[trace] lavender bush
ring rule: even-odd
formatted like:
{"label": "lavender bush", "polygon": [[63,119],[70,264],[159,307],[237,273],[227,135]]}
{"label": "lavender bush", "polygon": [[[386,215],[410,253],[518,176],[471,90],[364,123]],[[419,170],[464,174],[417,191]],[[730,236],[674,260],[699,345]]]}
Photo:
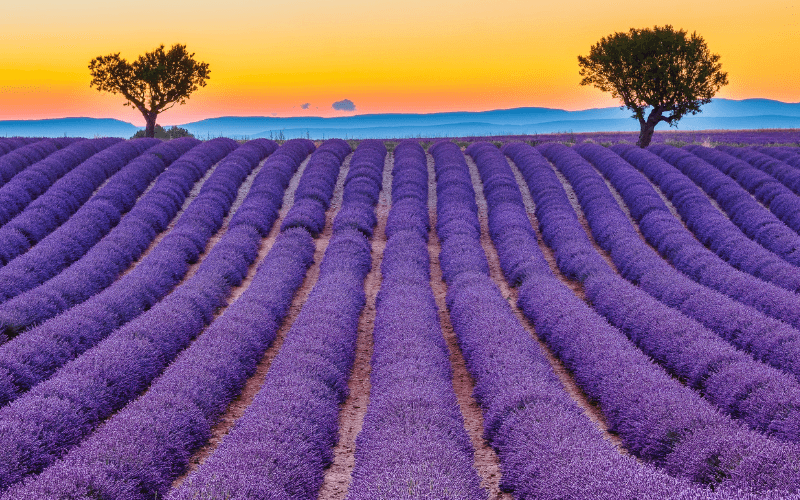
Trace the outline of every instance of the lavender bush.
{"label": "lavender bush", "polygon": [[[609,227],[597,217],[590,217],[592,231],[603,235],[601,244],[610,252],[622,274],[660,300],[694,318],[728,341],[762,361],[795,375],[799,376],[800,332],[783,322],[776,320],[693,282],[657,257],[653,251],[642,242],[618,207],[608,204],[603,206],[603,221],[614,220]],[[678,234],[686,230],[667,211],[663,203],[645,178],[631,176],[622,196],[627,196],[631,207],[656,207],[647,214],[638,208],[633,208],[632,213],[637,216],[640,227],[654,238],[652,242],[658,245],[661,234]],[[671,166],[650,152],[622,145],[611,148],[626,160],[656,181],[660,178],[659,171],[668,176]],[[624,173],[629,165],[616,162],[614,169]],[[603,227],[614,228],[605,234]],[[701,256],[705,250],[698,249]]]}
{"label": "lavender bush", "polygon": [[[464,271],[450,278],[447,300],[451,319],[470,372],[476,380],[475,396],[484,411],[485,436],[498,451],[502,467],[501,487],[521,498],[615,498],[679,496],[693,491],[692,487],[620,454],[594,427],[566,393],[536,343],[520,324],[492,280],[481,271],[480,266],[470,266],[470,258],[465,254]],[[469,176],[463,158],[441,154],[442,150],[458,151],[451,145],[441,145],[434,151],[437,173],[456,169]],[[498,191],[486,190],[490,211],[520,205],[501,201],[513,197],[494,176],[487,176],[488,184],[500,186]],[[529,275],[524,283],[538,284],[557,281],[546,267]],[[447,199],[459,200],[459,185],[453,184],[453,198],[442,188]],[[484,147],[476,146],[469,153],[485,159]],[[471,245],[482,252],[478,237],[472,237]],[[694,490],[694,495],[701,496],[706,492]],[[570,429],[570,434],[561,434],[564,429]],[[442,258],[446,251],[443,245]]]}
{"label": "lavender bush", "polygon": [[133,158],[155,144],[150,141],[121,141],[117,139],[95,139],[75,143],[31,166],[0,189],[0,235],[0,264],[4,265],[27,250],[61,224],[85,202],[102,182]]}
{"label": "lavender bush", "polygon": [[[245,413],[211,456],[169,496],[174,499],[207,498],[310,498],[316,495],[323,479],[324,469],[332,460],[332,450],[337,438],[339,406],[347,396],[347,378],[353,362],[359,315],[365,302],[363,282],[370,268],[371,257],[369,241],[361,231],[346,227],[334,231],[321,264],[319,278],[271,365],[261,389]],[[344,206],[355,202],[371,212],[375,208],[365,200],[377,200],[386,149],[379,141],[363,141],[353,154],[345,185]]]}
{"label": "lavender bush", "polygon": [[[87,296],[113,282],[116,277],[144,252],[159,232],[165,230],[194,184],[210,167],[239,145],[233,141],[224,139],[210,141],[185,154],[171,166],[110,234],[89,251],[81,265],[86,273],[78,278],[71,272],[45,285],[41,293],[37,290],[10,305],[2,322],[4,341],[16,336],[31,325],[42,322],[65,311],[75,304],[80,293]],[[97,299],[104,304],[101,309],[109,307],[119,318],[113,320],[122,323],[145,310],[174,286],[203,249],[206,243],[187,239],[183,236],[172,236],[131,272]],[[60,320],[55,328],[60,336],[71,328],[64,325],[83,324],[86,314],[80,309]],[[182,217],[183,224],[198,224],[203,211],[198,202],[193,215]],[[95,302],[89,309],[99,307]]]}
{"label": "lavender bush", "polygon": [[352,150],[347,142],[340,139],[334,139],[326,142],[317,149],[307,165],[294,196],[294,202],[282,223],[281,230],[293,227],[304,227],[315,237],[321,232],[325,224],[325,212],[329,207],[330,200],[338,177],[339,169],[344,159]]}
{"label": "lavender bush", "polygon": [[[79,498],[91,491],[115,498],[149,498],[165,495],[176,476],[186,468],[190,453],[206,441],[211,427],[255,369],[257,361],[272,342],[296,290],[302,282],[306,270],[313,260],[314,244],[306,228],[293,227],[283,230],[260,266],[247,290],[153,383],[147,393],[115,416],[100,430],[39,477],[14,490],[12,496],[59,496],[63,498]],[[258,219],[249,225],[244,218],[239,218],[235,230],[249,229],[248,233],[257,233]],[[325,177],[334,177],[340,165],[328,164],[328,171],[316,171]],[[298,189],[316,184],[314,177],[303,174]],[[324,144],[313,155],[329,155]],[[261,177],[262,181],[270,181],[272,171]],[[121,435],[129,436],[122,445],[118,442]],[[170,446],[163,446],[168,435]]]}
{"label": "lavender bush", "polygon": [[[800,214],[796,205],[800,199],[774,178],[742,161],[715,149],[688,147],[692,154],[674,148],[656,149],[652,150],[685,173],[715,199],[736,225],[751,238],[781,257],[796,265],[800,264],[800,251],[794,248],[800,245],[800,236],[778,219],[790,220]],[[771,209],[766,209],[748,195],[747,191],[738,185],[737,181],[743,184]],[[713,166],[704,160],[711,161]]]}
{"label": "lavender bush", "polygon": [[370,399],[363,425],[356,442],[356,462],[347,499],[403,498],[476,499],[487,497],[472,466],[474,452],[453,390],[449,356],[439,322],[438,311],[430,284],[429,258],[425,234],[429,225],[428,221],[414,216],[421,210],[427,211],[428,188],[426,159],[422,148],[413,141],[403,141],[394,150],[392,221],[408,221],[409,225],[396,229],[388,239],[381,266],[382,280],[373,332],[374,350],[372,361]]}
{"label": "lavender bush", "polygon": [[45,139],[21,145],[0,157],[0,188],[7,183],[15,176],[29,166],[37,162],[42,160],[49,155],[68,145],[82,139],[65,138]]}
{"label": "lavender bush", "polygon": [[[161,144],[156,140],[151,141],[151,149],[132,160],[115,174],[85,203],[66,221],[27,252],[12,261],[0,270],[0,301],[6,301],[45,282],[79,259],[94,245],[117,225],[125,213],[131,209],[139,196],[160,173],[182,154],[200,142],[192,139],[182,140]],[[86,278],[86,269],[82,269],[65,280],[75,283]],[[34,310],[38,309],[37,304],[31,304],[29,297],[20,297],[19,302]],[[73,304],[86,299],[85,295],[69,300]],[[0,305],[8,311],[9,303]]]}

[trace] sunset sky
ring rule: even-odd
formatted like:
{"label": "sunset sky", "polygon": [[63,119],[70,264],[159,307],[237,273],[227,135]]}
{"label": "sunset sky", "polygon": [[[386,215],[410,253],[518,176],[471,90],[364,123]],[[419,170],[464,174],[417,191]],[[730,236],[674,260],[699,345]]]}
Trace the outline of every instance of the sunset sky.
{"label": "sunset sky", "polygon": [[[159,117],[159,124],[179,124],[215,116],[336,116],[365,113],[476,110],[537,106],[574,110],[617,105],[608,94],[579,85],[577,55],[587,55],[590,47],[603,36],[637,27],[669,24],[703,36],[712,52],[719,54],[730,83],[717,96],[735,99],[762,97],[791,102],[800,101],[800,4],[794,0],[767,1],[757,6],[750,0],[728,0],[721,9],[719,2],[687,0],[664,2],[563,0],[558,2],[433,0],[374,1],[370,0],[219,1],[165,2],[135,6],[132,2],[30,0],[6,3],[0,21],[0,120],[84,116],[117,118],[142,126],[144,122],[138,111],[123,106],[124,98],[90,89],[88,63],[93,57],[118,52],[129,61],[161,44],[183,43],[196,58],[210,64],[211,79],[182,106],[177,106]],[[332,102],[350,99],[356,106],[355,112],[333,110]]]}

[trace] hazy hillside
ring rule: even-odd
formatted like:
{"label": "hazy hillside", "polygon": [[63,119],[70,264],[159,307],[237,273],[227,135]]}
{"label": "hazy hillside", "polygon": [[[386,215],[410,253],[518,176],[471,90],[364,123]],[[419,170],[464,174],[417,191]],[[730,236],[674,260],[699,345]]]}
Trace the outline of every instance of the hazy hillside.
{"label": "hazy hillside", "polygon": [[[422,114],[372,114],[330,118],[314,117],[218,117],[179,125],[200,138],[223,136],[242,138],[270,137],[353,138],[379,138],[476,136],[573,132],[638,131],[638,124],[627,110],[616,107],[600,108],[575,111],[536,107],[525,107],[481,112],[457,112]],[[701,114],[684,118],[679,124],[679,130],[790,128],[800,128],[800,103],[787,103],[764,99],[731,100],[727,99],[716,99],[704,107]],[[0,136],[79,136],[83,137],[106,136],[129,137],[139,128],[129,123],[112,119],[76,118],[0,121]],[[667,125],[662,123],[656,129],[667,130]],[[162,118],[169,125],[169,114]]]}
{"label": "hazy hillside", "polygon": [[118,137],[129,138],[139,129],[134,124],[114,119],[103,119],[79,117],[33,120],[12,120],[0,121],[0,136],[58,137],[62,136],[81,137]]}

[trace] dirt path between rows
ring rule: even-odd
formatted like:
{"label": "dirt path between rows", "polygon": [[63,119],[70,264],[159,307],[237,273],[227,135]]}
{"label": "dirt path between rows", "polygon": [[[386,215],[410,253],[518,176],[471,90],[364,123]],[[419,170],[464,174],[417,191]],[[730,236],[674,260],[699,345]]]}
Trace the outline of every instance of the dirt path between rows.
{"label": "dirt path between rows", "polygon": [[[316,281],[319,273],[319,266],[330,236],[330,230],[332,215],[330,209],[327,214],[326,227],[316,242],[314,262],[307,272],[303,282],[294,297],[288,313],[281,325],[272,344],[263,355],[256,368],[255,372],[246,382],[239,396],[232,401],[211,431],[211,436],[206,444],[195,452],[190,459],[188,469],[173,482],[172,489],[177,488],[189,474],[196,470],[217,447],[249,406],[263,384],[267,372],[272,361],[279,350],[287,333],[300,311]],[[308,163],[310,156],[301,165],[293,176],[285,193],[279,216],[267,237],[262,240],[258,255],[240,286],[233,289],[230,298],[231,303],[245,291],[252,281],[259,265],[271,248],[280,232],[281,223],[293,203],[295,190]],[[224,314],[223,310],[218,312],[217,316]],[[238,200],[237,208],[242,203]]]}
{"label": "dirt path between rows", "polygon": [[514,497],[500,490],[501,468],[500,461],[495,451],[483,437],[484,425],[482,410],[473,396],[475,385],[474,380],[466,368],[466,364],[450,319],[446,303],[447,287],[443,279],[439,256],[441,249],[441,243],[435,230],[437,217],[436,212],[437,195],[436,190],[434,161],[431,155],[427,154],[429,181],[429,196],[428,203],[432,228],[428,247],[431,267],[431,285],[438,309],[441,328],[450,352],[450,361],[452,369],[454,391],[464,420],[466,430],[474,449],[474,467],[481,480],[481,486],[488,491],[490,500],[509,500]]}
{"label": "dirt path between rows", "polygon": [[174,227],[182,215],[194,199],[196,199],[204,184],[216,169],[220,162],[210,167],[206,172],[194,185],[185,199],[181,207],[163,231],[156,235],[154,239],[141,255],[130,265],[128,269],[121,273],[117,279],[121,278],[129,273],[139,265],[153,250]]}
{"label": "dirt path between rows", "polygon": [[[598,406],[591,403],[562,362],[554,355],[545,342],[538,337],[533,326],[517,305],[518,297],[518,290],[509,286],[503,275],[498,255],[489,235],[488,222],[488,209],[477,167],[471,157],[466,157],[475,190],[481,228],[481,243],[488,258],[491,276],[504,296],[509,299],[509,304],[522,325],[528,330],[533,338],[537,341],[555,373],[563,385],[564,389],[602,433],[605,439],[612,443],[621,453],[627,453],[620,438],[609,431],[609,426]],[[531,223],[537,234],[537,240],[544,255],[555,275],[578,296],[585,300],[582,283],[566,278],[558,269],[553,252],[543,242],[535,215],[535,207],[527,185],[517,167],[507,158],[516,179]],[[568,191],[568,195],[576,196]]]}
{"label": "dirt path between rows", "polygon": [[334,450],[334,458],[332,463],[326,470],[323,482],[318,495],[319,500],[344,500],[352,478],[352,473],[355,463],[355,441],[362,428],[369,401],[371,365],[374,344],[372,335],[376,313],[376,297],[381,285],[381,276],[380,267],[386,243],[385,227],[390,206],[393,160],[393,154],[387,154],[384,165],[381,191],[376,211],[378,222],[373,234],[371,251],[372,265],[364,284],[366,303],[359,319],[355,358],[350,378],[348,382],[349,394],[341,408],[339,420],[339,438]]}

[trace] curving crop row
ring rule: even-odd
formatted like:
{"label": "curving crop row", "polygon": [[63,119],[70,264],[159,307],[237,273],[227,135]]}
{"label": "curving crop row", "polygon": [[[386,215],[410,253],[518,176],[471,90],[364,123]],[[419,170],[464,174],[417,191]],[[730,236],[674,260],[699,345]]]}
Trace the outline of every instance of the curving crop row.
{"label": "curving crop row", "polygon": [[[754,148],[749,147],[745,148],[724,146],[720,145],[715,148],[720,151],[744,161],[761,171],[767,174],[780,182],[795,194],[800,194],[800,171],[787,163],[769,155],[765,154]],[[794,226],[787,221],[787,225]]]}
{"label": "curving crop row", "polygon": [[[15,310],[8,300],[42,284],[82,257],[94,245],[119,223],[123,215],[133,207],[138,198],[156,177],[172,162],[200,141],[185,137],[179,141],[159,143],[134,159],[109,178],[107,182],[67,220],[62,225],[46,236],[28,251],[13,260],[0,270],[0,304],[0,319],[4,311]],[[75,284],[87,278],[85,267],[67,279]],[[80,297],[69,297],[67,301],[74,304],[88,297],[84,295]],[[28,304],[28,308],[39,309],[25,298],[20,297],[22,304]],[[32,324],[32,320],[15,322],[15,326]]]}
{"label": "curving crop row", "polygon": [[9,138],[5,137],[0,139],[0,157],[1,157],[16,149],[23,147],[32,143],[42,140],[37,138],[27,138],[15,137]]}
{"label": "curving crop row", "polygon": [[[150,387],[145,395],[121,411],[77,448],[34,480],[9,493],[8,497],[35,498],[49,497],[80,498],[92,493],[110,498],[145,499],[165,496],[176,476],[185,470],[191,453],[208,440],[211,428],[255,370],[258,361],[274,339],[293,297],[313,259],[314,243],[306,228],[301,226],[282,230],[244,293],[188,347]],[[239,218],[235,230],[248,234],[257,233],[258,221]],[[260,181],[268,181],[271,177],[285,175],[279,170],[272,170],[265,164],[267,171]],[[303,174],[298,189],[306,183],[316,184],[315,179]],[[318,155],[330,155],[324,144],[311,156]],[[330,177],[330,173],[317,170],[318,174]],[[328,165],[335,172],[341,165]],[[119,435],[128,437],[121,444]]]}
{"label": "curving crop row", "polygon": [[[665,193],[697,239],[678,222],[660,199],[653,198],[649,183],[640,181],[636,186],[626,188],[648,191],[648,201],[638,200],[630,206],[634,218],[641,221],[640,227],[647,240],[664,254],[669,253],[673,259],[688,259],[689,252],[695,260],[697,253],[705,254],[702,262],[710,261],[713,267],[722,263],[702,250],[703,246],[712,250],[722,259],[737,269],[794,292],[800,284],[800,268],[789,263],[800,257],[800,252],[795,255],[784,252],[782,258],[750,239],[729,219],[711,204],[706,194],[682,172],[653,154],[649,161],[637,163],[640,170]],[[606,155],[600,150],[589,145],[582,145],[575,150],[596,164],[595,158],[602,158],[615,164],[626,163],[614,154]],[[612,165],[601,169],[608,178],[617,172]],[[662,233],[669,231],[670,239],[661,238]],[[656,210],[661,218],[647,213]],[[631,194],[630,198],[636,201],[636,195]]]}
{"label": "curving crop row", "polygon": [[[156,139],[138,139],[134,141],[122,141],[105,148],[88,158],[81,157],[81,162],[55,181],[47,184],[47,189],[33,199],[29,187],[36,187],[32,192],[40,193],[42,185],[29,184],[15,191],[13,201],[21,210],[0,229],[0,264],[5,265],[18,256],[26,252],[68,219],[89,199],[97,188],[111,176],[133,159],[160,142]],[[44,163],[58,155],[57,153],[36,165]],[[13,188],[17,182],[12,182],[3,187]],[[28,173],[32,168],[28,168],[22,174]],[[68,147],[61,151],[67,151]]]}
{"label": "curving crop row", "polygon": [[430,225],[428,220],[414,217],[421,210],[427,210],[428,197],[427,166],[424,150],[414,140],[399,143],[395,148],[392,192],[400,197],[393,200],[390,216],[393,221],[404,220],[414,224],[395,229],[389,238],[383,254],[381,289],[377,298],[377,309],[373,333],[374,353],[371,362],[369,405],[356,444],[353,480],[347,494],[347,499],[405,498],[472,499],[487,498],[472,464],[474,453],[453,388],[448,349],[444,339],[430,282],[429,257],[425,235]]}
{"label": "curving crop row", "polygon": [[[742,161],[715,149],[688,145],[685,151],[674,147],[657,145],[649,149],[681,171],[714,199],[736,225],[750,238],[794,265],[800,265],[800,236],[784,223],[794,218],[799,220],[800,210],[796,205],[797,197],[776,179]],[[781,286],[797,292],[800,287],[787,284]],[[757,202],[747,191],[754,194],[769,210]],[[748,189],[743,189],[740,183]]]}
{"label": "curving crop row", "polygon": [[315,237],[321,232],[326,223],[325,214],[329,206],[341,164],[346,156],[351,153],[352,149],[346,141],[339,139],[333,139],[326,142],[317,149],[306,167],[294,196],[294,202],[282,222],[281,231],[293,227],[304,227]]}
{"label": "curving crop row", "polygon": [[427,158],[423,150],[404,144],[400,151],[394,153],[391,192],[392,206],[398,208],[389,212],[386,223],[385,232],[388,240],[396,234],[410,230],[417,231],[418,236],[428,241],[430,226],[430,216],[426,197],[425,203],[419,203],[419,197],[422,192],[428,193]]}
{"label": "curving crop row", "polygon": [[522,283],[530,276],[550,273],[549,265],[540,251],[531,250],[538,247],[537,236],[531,224],[523,204],[518,185],[507,165],[504,157],[500,151],[491,144],[477,142],[470,145],[466,152],[476,161],[484,190],[491,205],[488,215],[489,234],[495,245],[501,267],[507,280],[512,286]]}
{"label": "curving crop row", "polygon": [[[168,497],[173,499],[212,498],[313,498],[321,486],[325,468],[332,460],[332,450],[337,438],[339,407],[346,397],[348,374],[353,363],[359,316],[365,301],[363,282],[370,268],[371,257],[369,240],[358,230],[346,228],[334,231],[321,264],[319,278],[271,364],[262,387],[244,414],[209,458]],[[347,193],[349,186],[358,185],[366,193],[368,183],[356,182],[368,178],[371,184],[369,195],[377,200],[381,184],[373,174],[382,172],[386,150],[380,141],[363,141],[352,155],[351,165],[358,164],[363,168],[348,171],[344,200],[351,200]],[[374,205],[364,208],[374,211]]]}
{"label": "curving crop row", "polygon": [[[238,144],[229,140],[212,140],[190,151],[174,162],[171,166],[113,230],[65,273],[1,306],[4,310],[0,320],[2,342],[15,337],[31,326],[41,323],[34,330],[59,331],[58,336],[68,337],[69,325],[75,322],[87,328],[86,322],[95,323],[96,319],[108,317],[103,311],[107,309],[115,312],[110,321],[118,326],[137,311],[141,312],[169,290],[180,279],[176,274],[170,282],[171,273],[187,267],[203,249],[196,250],[197,245],[183,237],[170,237],[174,242],[163,245],[144,261],[102,296],[57,320],[57,325],[42,323],[76,305],[81,297],[89,297],[113,283],[117,276],[145,251],[157,234],[164,230],[180,208],[193,185],[211,166],[233,150]],[[183,224],[197,224],[202,215],[202,208],[198,205],[193,215],[182,218]],[[160,273],[162,267],[172,270],[169,274]],[[114,297],[121,302],[113,303]]]}
{"label": "curving crop row", "polygon": [[[717,290],[738,301],[795,327],[800,327],[800,297],[790,291],[758,279],[751,275],[735,269],[694,239],[672,216],[665,213],[656,212],[646,217],[642,216],[641,223],[645,238],[676,268],[701,284]],[[634,166],[643,165],[654,160],[652,153],[648,155],[648,151],[635,152],[621,144],[620,148],[614,147],[614,151],[619,153]]]}
{"label": "curving crop row", "polygon": [[[115,331],[104,340],[17,400],[0,410],[0,446],[8,461],[0,462],[0,487],[6,488],[32,473],[37,473],[76,445],[104,419],[108,417],[149,386],[151,381],[212,321],[216,310],[223,305],[232,287],[241,282],[258,252],[259,235],[256,227],[240,224],[229,229],[201,263],[196,273],[144,314]],[[264,155],[261,145],[257,143],[248,146],[241,146],[222,161],[208,180],[196,202],[203,210],[202,226],[194,228],[202,236],[210,237],[219,229],[227,212],[237,195],[239,186]],[[301,141],[298,148],[307,151],[306,141]]]}
{"label": "curving crop row", "polygon": [[[763,204],[767,209],[756,203],[748,196],[747,203],[758,206],[765,215],[758,216],[759,221],[771,228],[771,234],[761,236],[785,254],[793,256],[800,261],[800,251],[792,246],[798,244],[800,227],[800,198],[790,187],[797,189],[800,185],[800,173],[794,168],[769,156],[761,154],[748,148],[735,148],[731,150],[723,147],[712,149],[708,148],[696,149],[696,146],[686,146],[688,150],[735,180],[744,190],[738,190],[739,194],[747,196],[744,189]],[[754,216],[748,216],[741,224],[744,230],[756,235],[762,235],[765,230],[755,226]]]}
{"label": "curving crop row", "polygon": [[[538,345],[520,323],[492,279],[483,272],[482,266],[464,252],[464,263],[453,267],[459,272],[449,278],[447,300],[451,320],[469,370],[476,382],[475,396],[484,413],[484,436],[498,452],[502,466],[501,488],[514,493],[516,498],[595,498],[672,497],[691,492],[703,492],[618,452],[601,434],[564,390]],[[478,214],[473,206],[463,203],[462,184],[470,177],[462,153],[453,143],[439,143],[432,148],[436,164],[440,208],[461,205],[462,218],[471,219]],[[486,190],[491,211],[498,206],[517,211],[525,209],[512,201],[514,193],[504,189],[504,183],[487,177],[488,184],[499,186],[496,191]],[[545,266],[526,276],[524,283],[548,283],[557,281]],[[446,250],[442,245],[441,260],[451,251],[450,259],[457,261],[460,257],[458,249]],[[468,149],[469,154],[480,158],[484,152],[481,144]],[[483,252],[478,238],[473,236],[469,244],[477,251]],[[503,217],[495,219],[495,230],[502,231]],[[509,217],[510,228],[517,226],[517,217]],[[439,181],[446,172],[448,180],[442,185]]]}
{"label": "curving crop row", "polygon": [[[604,216],[589,221],[598,243],[610,253],[620,271],[625,277],[668,305],[697,320],[729,342],[760,360],[794,375],[800,378],[800,331],[787,324],[692,280],[665,263],[651,248],[644,244],[619,208],[609,203],[603,206]],[[658,208],[645,216],[644,209],[638,208],[631,212],[639,216],[640,228],[650,224],[655,228],[648,230],[655,244],[671,235],[685,230],[673,217],[659,209],[664,204],[646,180],[640,178],[634,193],[628,193],[630,205]],[[611,148],[628,162],[643,171],[649,170],[649,162],[663,166],[663,160],[644,150],[619,145]],[[710,280],[714,273],[706,273]],[[698,253],[703,254],[704,250],[698,249]],[[665,231],[672,226],[673,231]]]}
{"label": "curving crop row", "polygon": [[[741,352],[696,321],[665,305],[617,275],[595,250],[577,219],[559,181],[549,166],[541,162],[528,161],[535,152],[531,147],[521,159],[520,165],[534,199],[541,230],[557,257],[560,269],[568,276],[580,277],[587,297],[596,311],[624,333],[645,353],[667,369],[671,374],[697,391],[706,399],[732,417],[746,422],[750,427],[784,441],[800,442],[800,386],[796,379],[754,360],[751,356]],[[616,155],[599,146],[585,144],[574,148],[603,172],[631,205],[632,211],[641,211],[643,205],[635,205],[639,201],[648,199],[642,175]],[[505,171],[503,160],[481,165],[486,170]],[[513,154],[528,146],[508,146],[506,150]]]}
{"label": "curving crop row", "polygon": [[[129,273],[109,287],[85,302],[26,332],[0,348],[0,405],[12,401],[52,374],[66,362],[76,357],[99,342],[113,331],[150,308],[172,289],[187,273],[190,260],[194,261],[204,249],[210,235],[204,208],[214,196],[215,186],[224,180],[218,175],[212,174],[195,199],[177,221],[172,231]],[[239,146],[233,140],[216,139],[202,144],[177,160],[115,230],[120,237],[109,241],[116,243],[105,250],[106,259],[98,258],[95,264],[111,266],[112,259],[128,247],[142,252],[158,232],[164,229],[180,207],[193,185],[211,166]],[[257,175],[246,201],[236,212],[249,211],[250,217],[233,217],[228,227],[236,220],[250,220],[260,229],[266,218],[276,217],[283,195],[280,189],[288,181],[283,164],[292,159],[282,154],[267,159],[265,166],[269,174]],[[238,155],[253,162],[275,150],[275,142],[254,141]],[[196,235],[197,240],[188,240],[187,235]],[[262,193],[275,190],[271,197]],[[99,244],[89,255],[101,249]]]}
{"label": "curving crop row", "polygon": [[436,176],[437,204],[436,230],[441,246],[440,264],[444,280],[448,285],[459,274],[466,271],[475,272],[489,276],[488,261],[482,247],[475,245],[475,241],[479,241],[480,233],[480,224],[477,214],[477,206],[472,182],[467,170],[463,154],[459,148],[451,143],[444,141],[430,146],[429,153],[434,157]]}
{"label": "curving crop row", "polygon": [[799,148],[787,147],[752,147],[753,150],[779,160],[784,163],[796,169],[800,169],[800,155],[795,150]]}
{"label": "curving crop row", "polygon": [[[377,222],[374,208],[377,203],[382,183],[383,162],[386,155],[386,150],[382,143],[369,141],[361,151],[359,155],[354,155],[351,159],[347,176],[345,179],[342,206],[333,221],[333,228],[334,232],[350,228],[361,232],[368,238],[372,238],[373,230]],[[381,168],[375,169],[379,163]],[[375,185],[380,187],[376,190]]]}
{"label": "curving crop row", "polygon": [[70,138],[45,139],[40,140],[23,145],[3,155],[0,159],[0,188],[7,183],[15,176],[29,166],[43,159],[49,155],[73,143],[83,139]]}
{"label": "curving crop row", "polygon": [[[121,141],[120,139],[98,139],[90,140],[83,139],[72,142],[52,153],[43,154],[38,151],[25,151],[26,155],[21,158],[15,157],[12,163],[3,165],[3,170],[18,168],[25,165],[19,172],[14,174],[0,189],[0,226],[4,225],[13,218],[32,201],[45,192],[59,179],[71,170],[96,153]],[[41,154],[41,159],[35,159]]]}
{"label": "curving crop row", "polygon": [[[680,310],[741,349],[751,353],[758,359],[793,374],[800,374],[798,360],[795,355],[800,347],[800,332],[783,322],[770,317],[719,292],[694,281],[668,264],[651,248],[643,242],[609,192],[599,188],[594,191],[603,195],[581,201],[596,242],[607,251],[623,276],[669,306]],[[646,228],[653,245],[668,244],[662,241],[687,230],[669,213],[661,199],[646,179],[633,177],[636,182],[623,193],[642,229]],[[631,164],[616,163],[615,168],[623,170],[632,165],[645,169],[647,161],[664,162],[648,151],[619,145],[611,148]],[[700,257],[708,253],[701,247],[696,251]],[[581,161],[573,161],[577,168],[581,169]],[[706,273],[707,281],[714,277],[713,273]],[[691,260],[688,256],[683,263],[690,264]],[[598,186],[602,179],[592,181]],[[707,260],[713,262],[713,255]]]}
{"label": "curving crop row", "polygon": [[[633,454],[662,468],[672,475],[698,483],[756,491],[775,489],[793,492],[800,487],[800,466],[793,462],[800,450],[797,446],[775,442],[733,421],[669,375],[639,350],[618,330],[610,325],[585,303],[555,279],[529,279],[520,286],[519,305],[554,352],[572,373],[576,381],[590,399],[598,403],[609,423],[611,431],[617,433]],[[605,184],[583,159],[562,144],[539,147],[570,180],[580,200],[604,200]],[[764,469],[774,463],[791,464],[773,474],[764,473]]]}

